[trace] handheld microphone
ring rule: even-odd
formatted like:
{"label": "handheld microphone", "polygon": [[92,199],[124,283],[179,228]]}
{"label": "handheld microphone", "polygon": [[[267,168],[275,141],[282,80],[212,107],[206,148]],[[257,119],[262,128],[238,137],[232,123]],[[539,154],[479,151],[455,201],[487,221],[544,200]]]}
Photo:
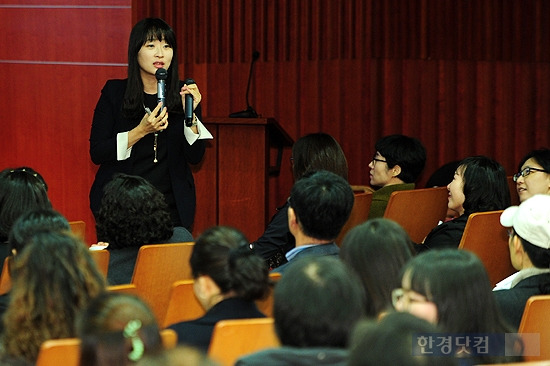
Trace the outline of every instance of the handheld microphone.
{"label": "handheld microphone", "polygon": [[156,70],[155,76],[157,80],[157,103],[161,102],[162,104],[162,109],[166,105],[166,101],[165,90],[167,76],[167,70],[163,68],[160,68]]}
{"label": "handheld microphone", "polygon": [[252,55],[252,59],[250,68],[247,87],[246,94],[246,99],[247,109],[243,111],[232,113],[228,116],[231,118],[256,118],[259,116],[254,109],[250,105],[248,100],[251,81],[253,73],[253,68],[254,64],[258,59],[260,55],[259,51],[254,51]]}
{"label": "handheld microphone", "polygon": [[[193,96],[190,94],[186,94],[185,97],[185,104],[184,108],[185,114],[185,123],[187,127],[191,127],[192,126],[193,118]],[[195,84],[197,83],[193,80],[194,79],[188,78],[184,80],[184,84],[188,85]]]}

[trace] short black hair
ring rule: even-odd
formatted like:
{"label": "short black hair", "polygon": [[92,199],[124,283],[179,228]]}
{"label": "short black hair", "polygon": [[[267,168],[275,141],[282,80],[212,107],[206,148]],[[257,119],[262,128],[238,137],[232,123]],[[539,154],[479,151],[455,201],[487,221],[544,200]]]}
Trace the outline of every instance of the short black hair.
{"label": "short black hair", "polygon": [[518,172],[519,172],[527,160],[532,158],[538,163],[539,163],[546,172],[550,173],[550,149],[546,148],[542,148],[540,149],[532,150],[523,157],[518,166]]}
{"label": "short black hair", "polygon": [[276,332],[283,345],[297,347],[346,347],[349,335],[356,323],[364,314],[364,291],[357,276],[338,258],[329,256],[312,256],[298,259],[291,265],[275,286],[274,295],[274,318]]}
{"label": "short black hair", "polygon": [[426,161],[426,150],[422,143],[416,138],[398,134],[384,136],[375,143],[375,148],[386,160],[387,165],[390,169],[397,165],[401,167],[401,173],[396,177],[407,183],[412,183],[416,182],[421,173],[424,168]]}
{"label": "short black hair", "polygon": [[350,216],[354,201],[354,194],[348,182],[340,176],[331,172],[323,170],[306,175],[295,183],[291,191],[289,202],[304,233],[309,236],[317,239],[326,240],[334,240],[338,235]]}
{"label": "short black hair", "polygon": [[462,170],[463,176],[463,191],[465,198],[463,205],[464,210],[464,214],[470,214],[476,212],[482,212],[498,210],[503,210],[511,205],[510,191],[505,170],[502,165],[495,160],[485,156],[480,156],[467,157],[461,161],[457,170]]}

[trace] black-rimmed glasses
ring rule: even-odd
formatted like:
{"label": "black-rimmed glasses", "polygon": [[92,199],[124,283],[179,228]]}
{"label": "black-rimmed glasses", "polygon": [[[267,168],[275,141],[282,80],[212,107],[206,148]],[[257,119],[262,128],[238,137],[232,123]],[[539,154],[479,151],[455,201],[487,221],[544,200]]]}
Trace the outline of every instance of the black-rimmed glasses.
{"label": "black-rimmed glasses", "polygon": [[547,171],[543,169],[530,167],[526,167],[526,168],[515,174],[514,173],[513,180],[516,183],[520,176],[525,177],[529,175],[534,172],[547,172]]}
{"label": "black-rimmed glasses", "polygon": [[377,162],[381,162],[385,163],[388,161],[384,160],[381,159],[377,158],[376,158],[376,153],[373,157],[372,162],[374,166],[376,163]]}

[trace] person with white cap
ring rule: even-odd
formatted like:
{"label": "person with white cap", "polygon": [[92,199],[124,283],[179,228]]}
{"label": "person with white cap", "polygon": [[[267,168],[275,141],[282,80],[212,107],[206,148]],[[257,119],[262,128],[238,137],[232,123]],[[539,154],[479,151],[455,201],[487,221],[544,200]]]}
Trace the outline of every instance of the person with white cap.
{"label": "person with white cap", "polygon": [[509,228],[509,243],[510,257],[512,264],[518,271],[497,284],[493,291],[503,317],[513,326],[518,329],[526,302],[530,296],[550,293],[550,195],[539,194],[525,200],[518,206],[512,206],[508,208],[501,214],[500,221],[503,226]]}

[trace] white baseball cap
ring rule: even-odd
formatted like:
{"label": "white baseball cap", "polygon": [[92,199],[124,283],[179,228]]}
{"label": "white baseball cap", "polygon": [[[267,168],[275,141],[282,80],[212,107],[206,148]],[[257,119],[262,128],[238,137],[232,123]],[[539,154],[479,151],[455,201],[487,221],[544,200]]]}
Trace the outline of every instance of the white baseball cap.
{"label": "white baseball cap", "polygon": [[505,227],[513,227],[514,231],[522,238],[526,240],[532,244],[545,249],[550,249],[550,195],[542,194],[531,196],[518,206],[512,206],[504,210],[500,217],[501,224]]}

